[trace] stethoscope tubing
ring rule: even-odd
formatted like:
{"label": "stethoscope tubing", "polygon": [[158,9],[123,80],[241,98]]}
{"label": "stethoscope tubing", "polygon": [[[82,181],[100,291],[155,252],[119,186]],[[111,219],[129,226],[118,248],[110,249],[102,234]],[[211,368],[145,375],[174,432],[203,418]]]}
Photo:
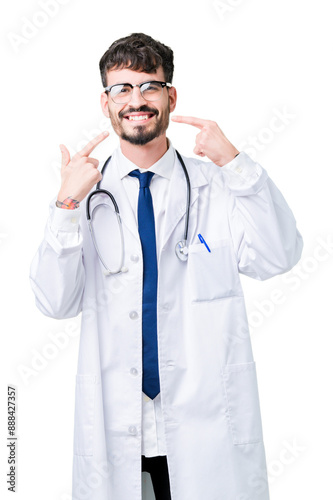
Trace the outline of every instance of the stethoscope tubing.
{"label": "stethoscope tubing", "polygon": [[[88,195],[86,203],[86,215],[89,227],[97,254],[102,264],[106,270],[106,274],[117,274],[121,272],[126,272],[127,268],[124,267],[124,240],[121,217],[118,205],[114,197],[111,192],[100,187],[100,186],[105,170],[111,159],[111,155],[105,162],[101,170],[102,178],[97,184],[95,190]],[[94,210],[90,214],[90,203],[92,198],[98,194],[105,194],[110,198],[114,206],[121,234],[122,252],[122,258],[120,266],[117,271],[111,271],[106,265],[99,251],[93,230],[91,217]],[[175,150],[182,167],[186,179],[187,189],[186,211],[185,220],[184,239],[176,245],[177,250],[176,253],[181,260],[186,260],[187,250],[187,242],[189,222],[189,216],[191,196],[191,186],[189,176],[183,160],[181,156],[177,150]],[[179,250],[182,255],[183,259],[179,256]],[[182,248],[180,251],[177,247]]]}
{"label": "stethoscope tubing", "polygon": [[187,203],[186,208],[187,206],[186,213],[186,218],[184,236],[184,241],[187,242],[188,233],[189,219],[190,202],[191,198],[191,186],[189,176],[183,160],[181,156],[177,150],[176,149],[176,153],[183,169],[185,175],[187,186]]}

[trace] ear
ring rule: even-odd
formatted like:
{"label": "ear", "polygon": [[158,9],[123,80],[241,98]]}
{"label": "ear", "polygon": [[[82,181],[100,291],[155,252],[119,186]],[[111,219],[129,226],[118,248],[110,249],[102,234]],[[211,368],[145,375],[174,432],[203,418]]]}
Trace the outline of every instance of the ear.
{"label": "ear", "polygon": [[168,89],[169,97],[170,113],[173,112],[176,106],[177,96],[177,92],[175,87],[171,87]]}
{"label": "ear", "polygon": [[110,117],[109,109],[108,104],[108,94],[104,92],[101,95],[101,105],[103,113],[106,117]]}

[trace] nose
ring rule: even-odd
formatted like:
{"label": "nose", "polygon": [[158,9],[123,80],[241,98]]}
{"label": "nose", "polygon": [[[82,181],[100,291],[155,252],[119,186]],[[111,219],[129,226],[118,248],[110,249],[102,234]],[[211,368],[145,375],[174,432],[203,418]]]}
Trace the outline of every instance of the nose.
{"label": "nose", "polygon": [[129,102],[126,104],[130,105],[134,106],[133,107],[142,105],[142,103],[146,103],[147,102],[143,97],[140,90],[139,86],[134,86],[132,90],[131,98]]}

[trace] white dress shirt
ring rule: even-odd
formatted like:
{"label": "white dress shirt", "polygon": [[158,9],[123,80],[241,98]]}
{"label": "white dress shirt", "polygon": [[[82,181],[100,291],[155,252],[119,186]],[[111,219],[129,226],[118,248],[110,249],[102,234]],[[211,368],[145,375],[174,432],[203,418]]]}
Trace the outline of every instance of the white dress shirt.
{"label": "white dress shirt", "polygon": [[[176,155],[175,150],[171,144],[170,140],[168,140],[168,149],[164,155],[154,164],[148,169],[139,168],[122,154],[120,146],[114,151],[113,155],[121,178],[131,206],[137,221],[137,211],[139,191],[139,179],[129,176],[128,173],[136,169],[142,172],[150,171],[155,173],[150,182],[150,190],[153,202],[155,223],[156,243],[157,261],[161,247],[161,237],[165,220],[165,209],[167,205],[167,199],[170,181],[175,161]],[[164,424],[161,406],[161,398],[159,394],[152,400],[142,392],[142,455],[149,457],[160,455],[166,455]]]}

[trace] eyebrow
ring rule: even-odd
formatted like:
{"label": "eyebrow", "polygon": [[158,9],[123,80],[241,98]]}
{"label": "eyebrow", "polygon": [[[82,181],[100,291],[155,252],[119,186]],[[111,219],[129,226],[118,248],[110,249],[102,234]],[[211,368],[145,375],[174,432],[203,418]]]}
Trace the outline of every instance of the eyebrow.
{"label": "eyebrow", "polygon": [[142,82],[137,84],[132,84],[129,82],[123,82],[115,83],[107,86],[122,85],[127,85],[125,84],[132,85],[140,85],[145,83],[154,82],[158,82],[161,80],[146,80]]}

